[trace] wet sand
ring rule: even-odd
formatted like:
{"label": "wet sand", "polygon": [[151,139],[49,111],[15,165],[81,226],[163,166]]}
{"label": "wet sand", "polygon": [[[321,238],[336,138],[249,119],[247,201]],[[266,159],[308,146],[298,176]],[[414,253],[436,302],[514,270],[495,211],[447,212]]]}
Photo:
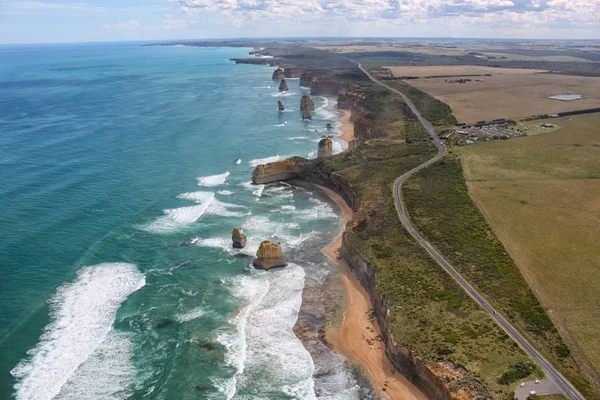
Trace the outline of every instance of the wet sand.
{"label": "wet sand", "polygon": [[[378,395],[391,400],[424,400],[428,398],[393,368],[385,353],[384,344],[378,339],[380,332],[376,320],[369,318],[372,308],[370,300],[367,293],[345,261],[337,257],[342,243],[342,232],[334,241],[322,249],[323,253],[340,266],[347,298],[347,303],[342,325],[338,331],[329,329],[327,333],[327,341],[333,344],[335,350],[346,356],[349,360],[364,366]],[[328,188],[320,187],[339,207],[341,211],[341,220],[344,228],[353,216],[353,212],[340,195]]]}

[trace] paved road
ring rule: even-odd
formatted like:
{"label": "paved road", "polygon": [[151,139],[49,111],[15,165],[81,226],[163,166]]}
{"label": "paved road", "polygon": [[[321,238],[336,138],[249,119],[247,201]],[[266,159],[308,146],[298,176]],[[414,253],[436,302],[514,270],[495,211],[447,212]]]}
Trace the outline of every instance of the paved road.
{"label": "paved road", "polygon": [[410,221],[402,196],[401,185],[414,174],[441,159],[446,154],[446,148],[437,135],[433,127],[423,118],[410,100],[401,92],[373,78],[361,65],[357,63],[360,69],[374,82],[401,96],[417,117],[432,138],[438,152],[436,156],[399,177],[394,184],[394,194],[397,211],[402,224],[417,241],[458,283],[500,326],[504,329],[543,370],[547,378],[553,382],[560,391],[573,400],[586,400],[569,381],[564,378],[527,340],[519,331],[503,317],[496,312],[487,300],[483,298],[459,272],[425,239],[419,234]]}

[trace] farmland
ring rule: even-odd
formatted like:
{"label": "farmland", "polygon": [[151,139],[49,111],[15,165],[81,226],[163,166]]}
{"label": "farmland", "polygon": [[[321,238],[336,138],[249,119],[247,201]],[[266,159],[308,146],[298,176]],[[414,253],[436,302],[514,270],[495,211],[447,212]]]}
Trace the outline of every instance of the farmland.
{"label": "farmland", "polygon": [[[448,104],[459,122],[473,123],[479,120],[490,120],[499,118],[518,119],[540,114],[551,114],[597,107],[600,102],[600,78],[550,74],[540,70],[499,68],[476,66],[409,66],[405,67],[389,67],[395,77],[408,76],[416,76],[422,78],[407,80],[406,82]],[[560,101],[547,98],[559,94],[583,94],[583,99],[572,101]],[[471,81],[461,84],[447,82],[466,75],[484,75],[491,74],[491,76],[482,76],[470,77]],[[444,76],[439,79],[433,76]]]}
{"label": "farmland", "polygon": [[597,128],[600,123],[600,114],[555,119],[559,129],[549,133],[497,142],[473,145],[460,149],[470,194],[548,311],[574,356],[586,364],[591,375],[598,379],[600,364],[600,245],[600,132]]}

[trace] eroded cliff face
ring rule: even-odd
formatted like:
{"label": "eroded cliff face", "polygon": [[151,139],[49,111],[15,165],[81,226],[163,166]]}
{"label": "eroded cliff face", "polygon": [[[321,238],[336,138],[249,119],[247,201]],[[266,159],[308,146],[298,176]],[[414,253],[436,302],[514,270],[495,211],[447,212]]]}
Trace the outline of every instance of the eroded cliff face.
{"label": "eroded cliff face", "polygon": [[354,105],[358,102],[361,97],[358,93],[351,91],[343,91],[338,95],[337,102],[337,109],[351,110]]}
{"label": "eroded cliff face", "polygon": [[302,74],[304,71],[304,69],[300,68],[285,68],[284,72],[285,78],[299,78]]}
{"label": "eroded cliff face", "polygon": [[297,158],[287,158],[289,159],[280,160],[275,162],[259,165],[255,169],[252,174],[252,182],[255,184],[263,184],[290,179],[298,176],[298,166],[295,160]]}
{"label": "eroded cliff face", "polygon": [[333,155],[332,144],[332,140],[329,138],[325,137],[320,140],[318,144],[318,158],[322,158],[327,157]]}
{"label": "eroded cliff face", "polygon": [[354,137],[361,139],[370,139],[383,136],[377,134],[374,126],[371,122],[366,119],[367,110],[360,106],[356,104],[351,107],[351,111],[350,120],[354,125]]}
{"label": "eroded cliff face", "polygon": [[272,77],[272,79],[275,80],[281,80],[285,78],[284,71],[283,69],[279,68],[278,68],[273,72]]}
{"label": "eroded cliff face", "polygon": [[311,90],[311,94],[318,95],[332,95],[336,96],[343,91],[350,91],[358,86],[346,81],[338,81],[319,78],[318,72],[305,71],[300,77],[300,86],[310,88]]}
{"label": "eroded cliff face", "polygon": [[313,100],[308,95],[304,95],[301,97],[300,104],[300,109],[302,110],[306,107],[308,107],[309,110],[315,110],[315,105]]}
{"label": "eroded cliff face", "polygon": [[380,327],[382,340],[385,344],[386,354],[394,367],[429,398],[433,400],[454,400],[452,395],[440,377],[418,357],[411,350],[396,343],[390,331],[388,320],[389,312],[377,290],[375,270],[350,241],[346,232],[343,237],[340,253],[354,272],[369,295],[373,306],[374,313]]}
{"label": "eroded cliff face", "polygon": [[268,270],[274,268],[287,266],[287,262],[284,256],[282,248],[280,243],[275,243],[271,241],[267,240],[262,242],[256,254],[256,258],[252,261],[255,268]]}

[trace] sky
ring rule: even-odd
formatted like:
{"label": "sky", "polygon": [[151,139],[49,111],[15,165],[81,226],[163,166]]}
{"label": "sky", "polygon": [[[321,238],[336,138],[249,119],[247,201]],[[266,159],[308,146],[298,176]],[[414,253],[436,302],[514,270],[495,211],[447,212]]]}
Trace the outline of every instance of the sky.
{"label": "sky", "polygon": [[261,37],[460,37],[559,39],[600,39],[600,0],[299,0],[43,0],[0,0],[0,43],[50,43],[73,42]]}

